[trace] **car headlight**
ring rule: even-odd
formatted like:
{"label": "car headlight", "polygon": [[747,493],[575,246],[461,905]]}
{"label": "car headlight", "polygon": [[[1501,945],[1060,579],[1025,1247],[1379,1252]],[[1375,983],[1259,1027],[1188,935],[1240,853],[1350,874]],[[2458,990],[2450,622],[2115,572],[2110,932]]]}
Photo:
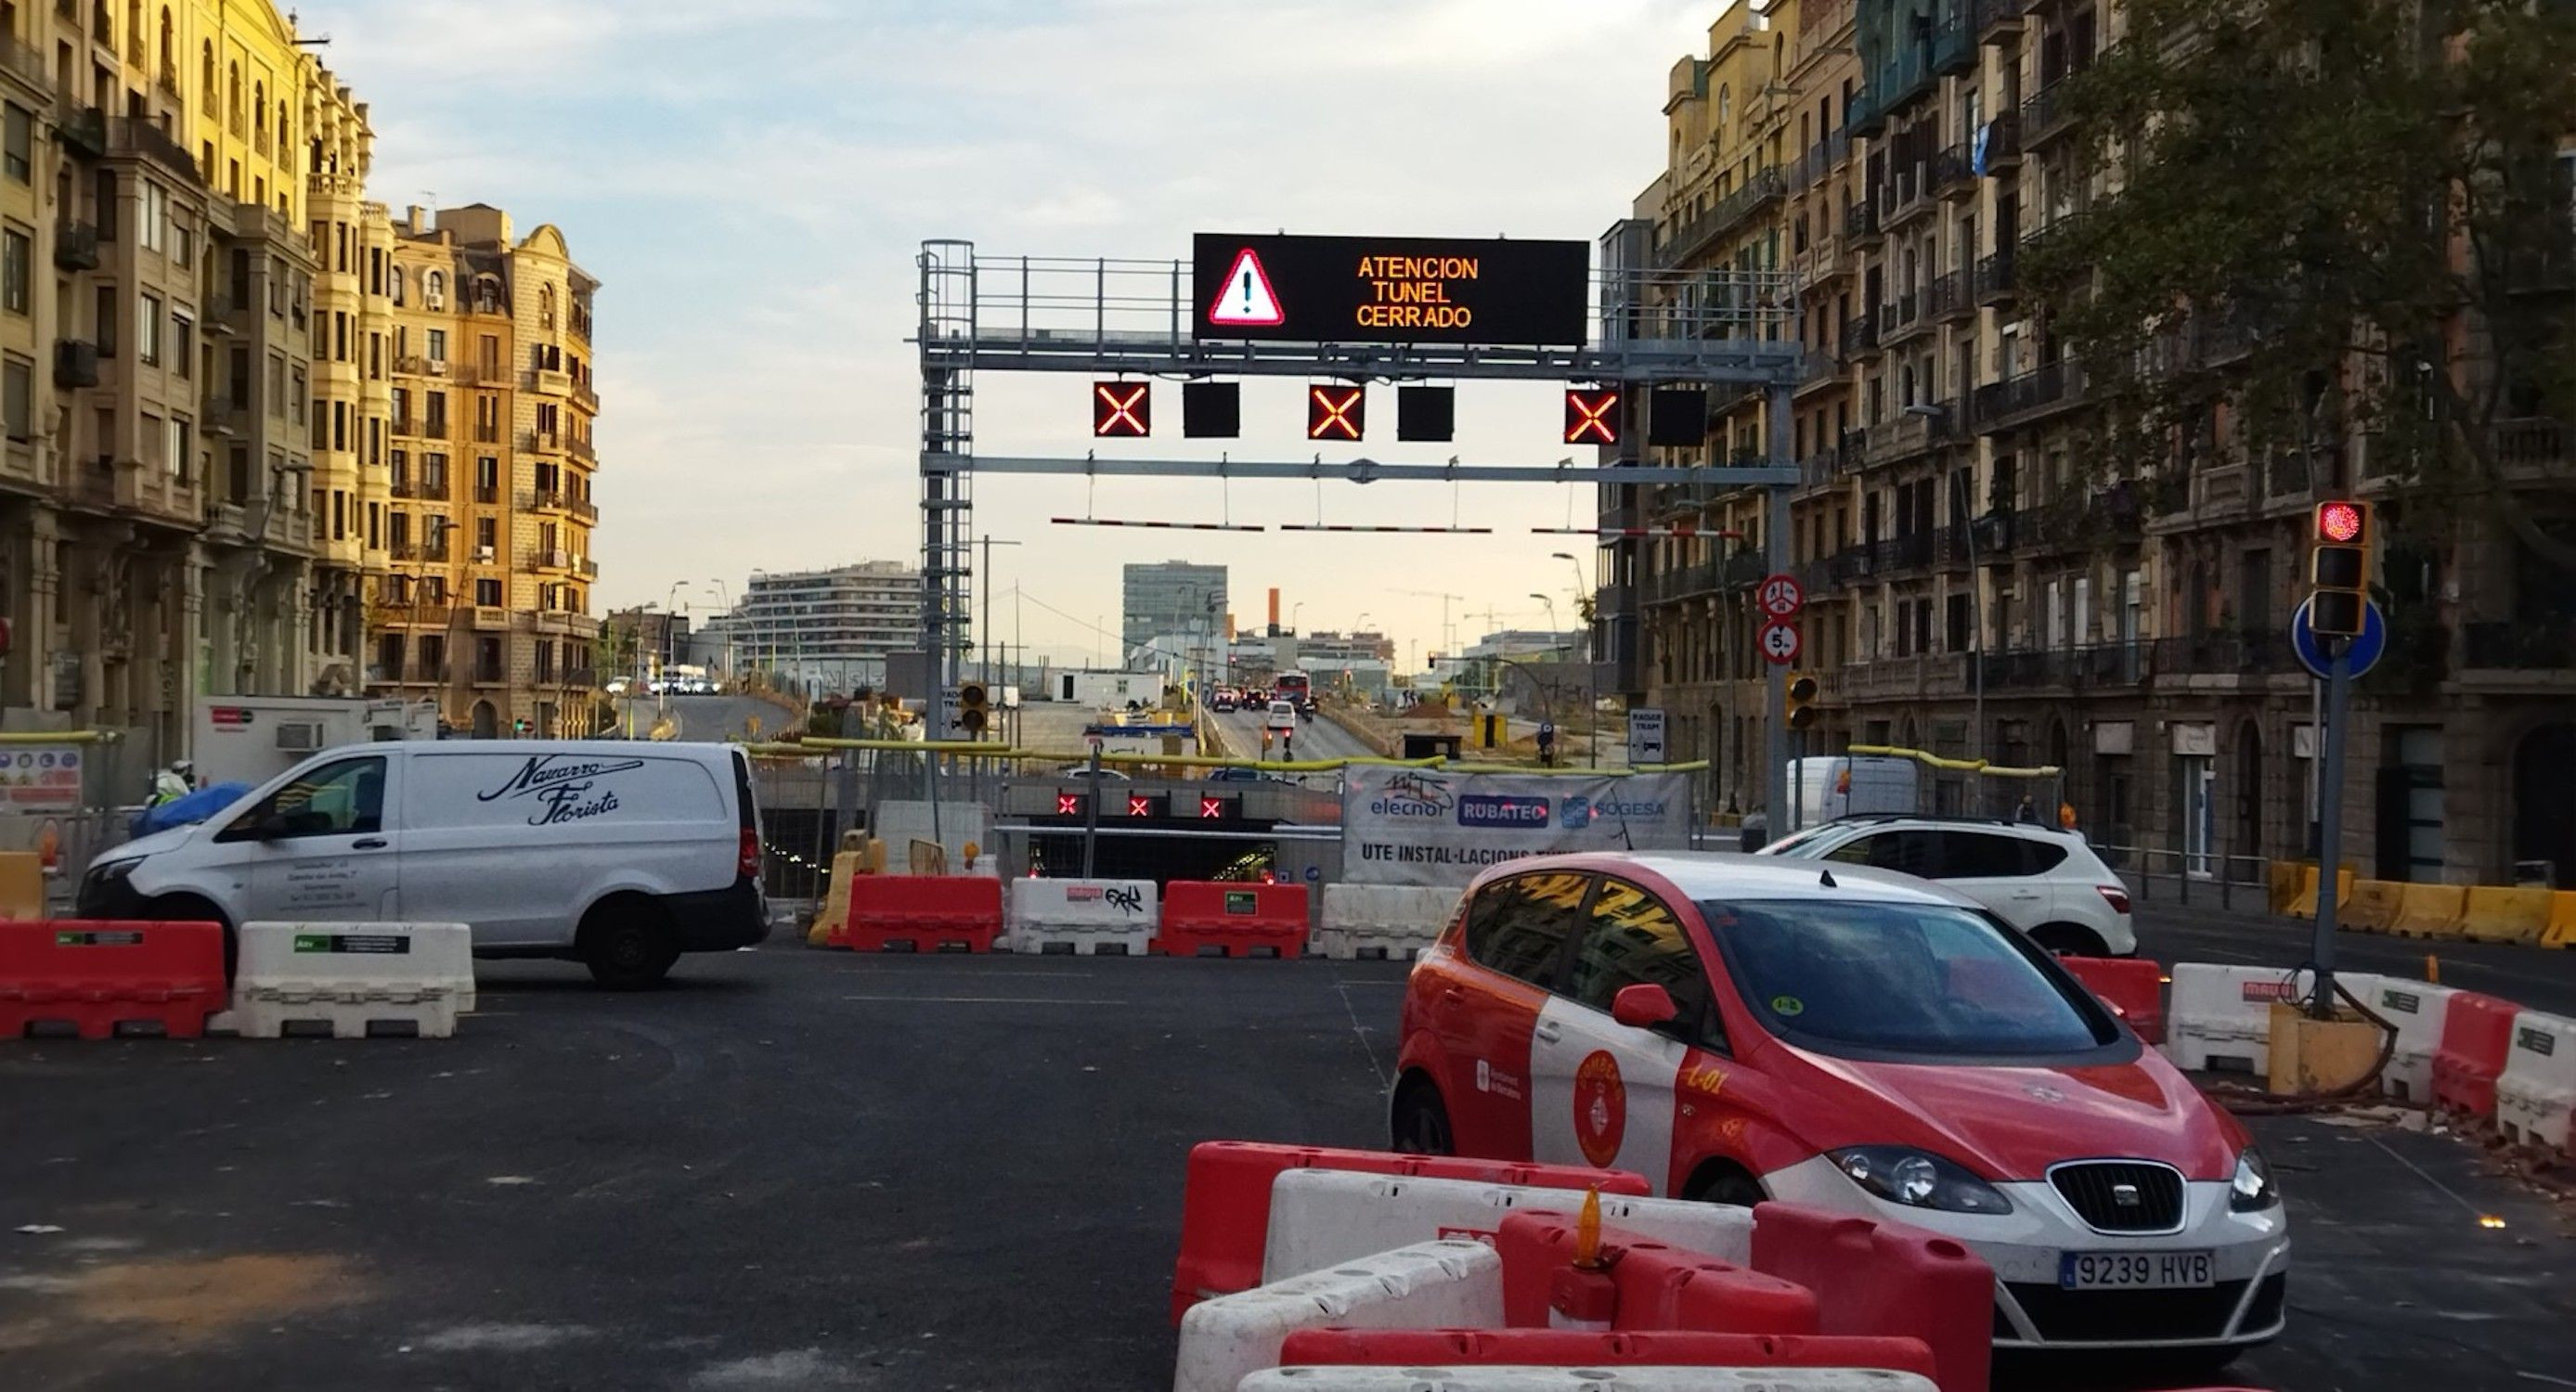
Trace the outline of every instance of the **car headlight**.
{"label": "car headlight", "polygon": [[1896,1204],[1951,1212],[1997,1214],[2012,1212],[2012,1204],[2003,1194],[1956,1163],[1921,1150],[1897,1146],[1857,1146],[1831,1152],[1828,1157],[1839,1170],[1870,1194]]}
{"label": "car headlight", "polygon": [[2237,1212],[2257,1211],[2277,1205],[2280,1201],[2279,1192],[2273,1180],[2267,1163],[2256,1148],[2250,1145],[2240,1154],[2230,1185],[2230,1209]]}
{"label": "car headlight", "polygon": [[123,882],[142,862],[141,856],[106,863],[93,867],[87,877],[91,886],[102,889]]}

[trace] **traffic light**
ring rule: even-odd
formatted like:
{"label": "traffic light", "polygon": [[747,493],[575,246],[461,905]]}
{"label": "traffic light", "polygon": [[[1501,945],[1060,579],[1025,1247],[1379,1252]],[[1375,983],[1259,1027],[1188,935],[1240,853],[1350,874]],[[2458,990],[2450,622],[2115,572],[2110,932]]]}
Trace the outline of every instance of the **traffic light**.
{"label": "traffic light", "polygon": [[1800,731],[1812,727],[1817,718],[1818,712],[1813,704],[1820,694],[1820,686],[1814,676],[1801,673],[1789,677],[1786,691],[1787,705],[1786,723],[1789,730]]}
{"label": "traffic light", "polygon": [[1363,437],[1365,425],[1365,387],[1358,385],[1313,385],[1309,387],[1307,436],[1311,440],[1332,440],[1357,441]]}
{"label": "traffic light", "polygon": [[988,690],[982,683],[969,681],[959,687],[959,702],[958,725],[968,736],[979,736],[986,732],[990,722]]}
{"label": "traffic light", "polygon": [[1620,438],[1619,410],[1622,392],[1615,386],[1592,388],[1567,388],[1565,395],[1563,444],[1617,446]]}
{"label": "traffic light", "polygon": [[1151,415],[1150,382],[1096,381],[1093,385],[1094,437],[1142,438],[1149,436]]}
{"label": "traffic light", "polygon": [[2370,570],[2370,549],[2374,540],[2372,511],[2369,503],[2355,500],[2331,500],[2315,507],[2311,564],[2310,626],[2316,634],[2328,636],[2356,636],[2364,631]]}

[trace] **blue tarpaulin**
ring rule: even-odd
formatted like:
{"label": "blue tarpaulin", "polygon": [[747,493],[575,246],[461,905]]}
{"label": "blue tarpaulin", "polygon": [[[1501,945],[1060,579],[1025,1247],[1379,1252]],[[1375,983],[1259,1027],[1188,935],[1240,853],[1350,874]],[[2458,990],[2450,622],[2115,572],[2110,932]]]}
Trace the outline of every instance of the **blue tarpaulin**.
{"label": "blue tarpaulin", "polygon": [[140,837],[174,827],[202,823],[252,791],[253,785],[243,782],[226,782],[206,787],[146,810],[137,816],[131,831],[131,836]]}

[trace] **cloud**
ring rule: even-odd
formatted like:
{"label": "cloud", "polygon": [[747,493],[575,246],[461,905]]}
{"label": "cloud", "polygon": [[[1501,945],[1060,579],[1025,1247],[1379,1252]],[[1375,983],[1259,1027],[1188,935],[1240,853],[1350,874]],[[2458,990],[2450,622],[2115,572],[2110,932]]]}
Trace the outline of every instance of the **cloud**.
{"label": "cloud", "polygon": [[[599,316],[602,606],[663,597],[674,579],[917,554],[916,254],[924,237],[969,237],[985,255],[1178,258],[1199,228],[1594,238],[1661,167],[1663,78],[1723,5],[1657,0],[1067,0],[915,0],[892,2],[623,0],[612,24],[587,0],[355,0],[306,14],[306,29],[333,34],[327,59],[371,106],[378,136],[372,195],[388,203],[489,201],[564,228],[577,258],[605,282]],[[1533,587],[1568,605],[1575,575],[1550,554],[1581,538],[1530,536],[1527,527],[1589,518],[1590,491],[1341,487],[1322,500],[1335,520],[1463,520],[1497,526],[1495,538],[1338,543],[1274,535],[1155,543],[1152,550],[1232,563],[1239,614],[1271,583],[1342,625],[1364,610],[1408,638],[1439,639],[1441,605],[1396,590],[1492,594],[1502,624],[1542,618]],[[1068,612],[1114,612],[1129,537],[1048,524],[1087,507],[1304,519],[1318,506],[1311,485],[1215,486],[988,478],[979,490],[979,526],[1024,540],[992,587],[1023,581]],[[1471,385],[1461,393],[1460,440],[1443,447],[1381,445],[1394,402],[1382,393],[1372,456],[1550,462],[1560,456],[1551,390]],[[985,449],[1075,455],[1090,447],[1081,381],[984,375],[977,384],[976,427]],[[1308,457],[1293,386],[1254,383],[1236,457]],[[1026,636],[1075,651],[1080,632],[1050,620]]]}

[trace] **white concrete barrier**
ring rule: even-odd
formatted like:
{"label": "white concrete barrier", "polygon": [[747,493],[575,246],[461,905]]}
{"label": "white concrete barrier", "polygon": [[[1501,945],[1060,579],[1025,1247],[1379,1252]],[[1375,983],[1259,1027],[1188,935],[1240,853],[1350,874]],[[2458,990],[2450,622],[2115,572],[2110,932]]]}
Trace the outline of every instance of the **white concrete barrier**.
{"label": "white concrete barrier", "polygon": [[1916,1374],[1884,1370],[1829,1368],[1661,1366],[1553,1367],[1494,1365],[1461,1367],[1323,1366],[1280,1368],[1253,1374],[1237,1384],[1238,1392],[1938,1392],[1934,1383]]}
{"label": "white concrete barrier", "polygon": [[2522,1143],[2545,1146],[2564,1152],[2576,1151],[2576,1135],[2571,1135],[2571,1116],[2576,1116],[2576,1020],[2525,1010],[2514,1019],[2505,1065],[2497,1084],[2497,1121],[2508,1138]]}
{"label": "white concrete barrier", "polygon": [[1022,878],[1008,881],[1006,945],[1011,952],[1146,955],[1158,922],[1158,888],[1153,881]]}
{"label": "white concrete barrier", "polygon": [[[2286,972],[2278,968],[2179,963],[2172,966],[2164,1052],[2179,1067],[2192,1072],[2219,1066],[2236,1066],[2261,1075],[2268,1069],[2269,1010],[2274,1001],[2298,999],[2313,988],[2312,972]],[[2357,984],[2354,993],[2367,997]]]}
{"label": "white concrete barrier", "polygon": [[1503,1321],[1502,1261],[1495,1249],[1474,1241],[1437,1241],[1398,1248],[1242,1292],[1218,1296],[1192,1306],[1182,1318],[1174,1392],[1234,1392],[1249,1375],[1278,1365],[1281,1346],[1289,1332],[1309,1328],[1499,1328]]}
{"label": "white concrete barrier", "polygon": [[1320,922],[1310,941],[1316,955],[1347,960],[1362,958],[1409,959],[1432,944],[1454,913],[1460,895],[1454,888],[1336,883],[1323,887]]}
{"label": "white concrete barrier", "polygon": [[210,1021],[209,1029],[229,1029],[245,1037],[277,1038],[293,1024],[327,1024],[334,1038],[365,1037],[380,1025],[409,1024],[419,1037],[452,1036],[458,1015],[474,1010],[475,988],[470,929],[462,923],[254,923],[242,925],[232,1009]]}
{"label": "white concrete barrier", "polygon": [[2430,1103],[2432,1058],[2439,1045],[2454,987],[2385,976],[2374,977],[2368,988],[2340,973],[2336,980],[2346,983],[2371,1011],[2395,1027],[2396,1036],[2388,1063],[2382,1071],[2382,1089],[2388,1096],[2411,1102]]}
{"label": "white concrete barrier", "polygon": [[[1529,1211],[1576,1215],[1584,1197],[1579,1192],[1462,1180],[1382,1175],[1320,1169],[1283,1171],[1273,1182],[1263,1270],[1264,1281],[1281,1280],[1400,1245],[1455,1238],[1492,1242],[1508,1213]],[[1604,1226],[1741,1265],[1750,1265],[1752,1210],[1693,1202],[1603,1194],[1599,1203]]]}

